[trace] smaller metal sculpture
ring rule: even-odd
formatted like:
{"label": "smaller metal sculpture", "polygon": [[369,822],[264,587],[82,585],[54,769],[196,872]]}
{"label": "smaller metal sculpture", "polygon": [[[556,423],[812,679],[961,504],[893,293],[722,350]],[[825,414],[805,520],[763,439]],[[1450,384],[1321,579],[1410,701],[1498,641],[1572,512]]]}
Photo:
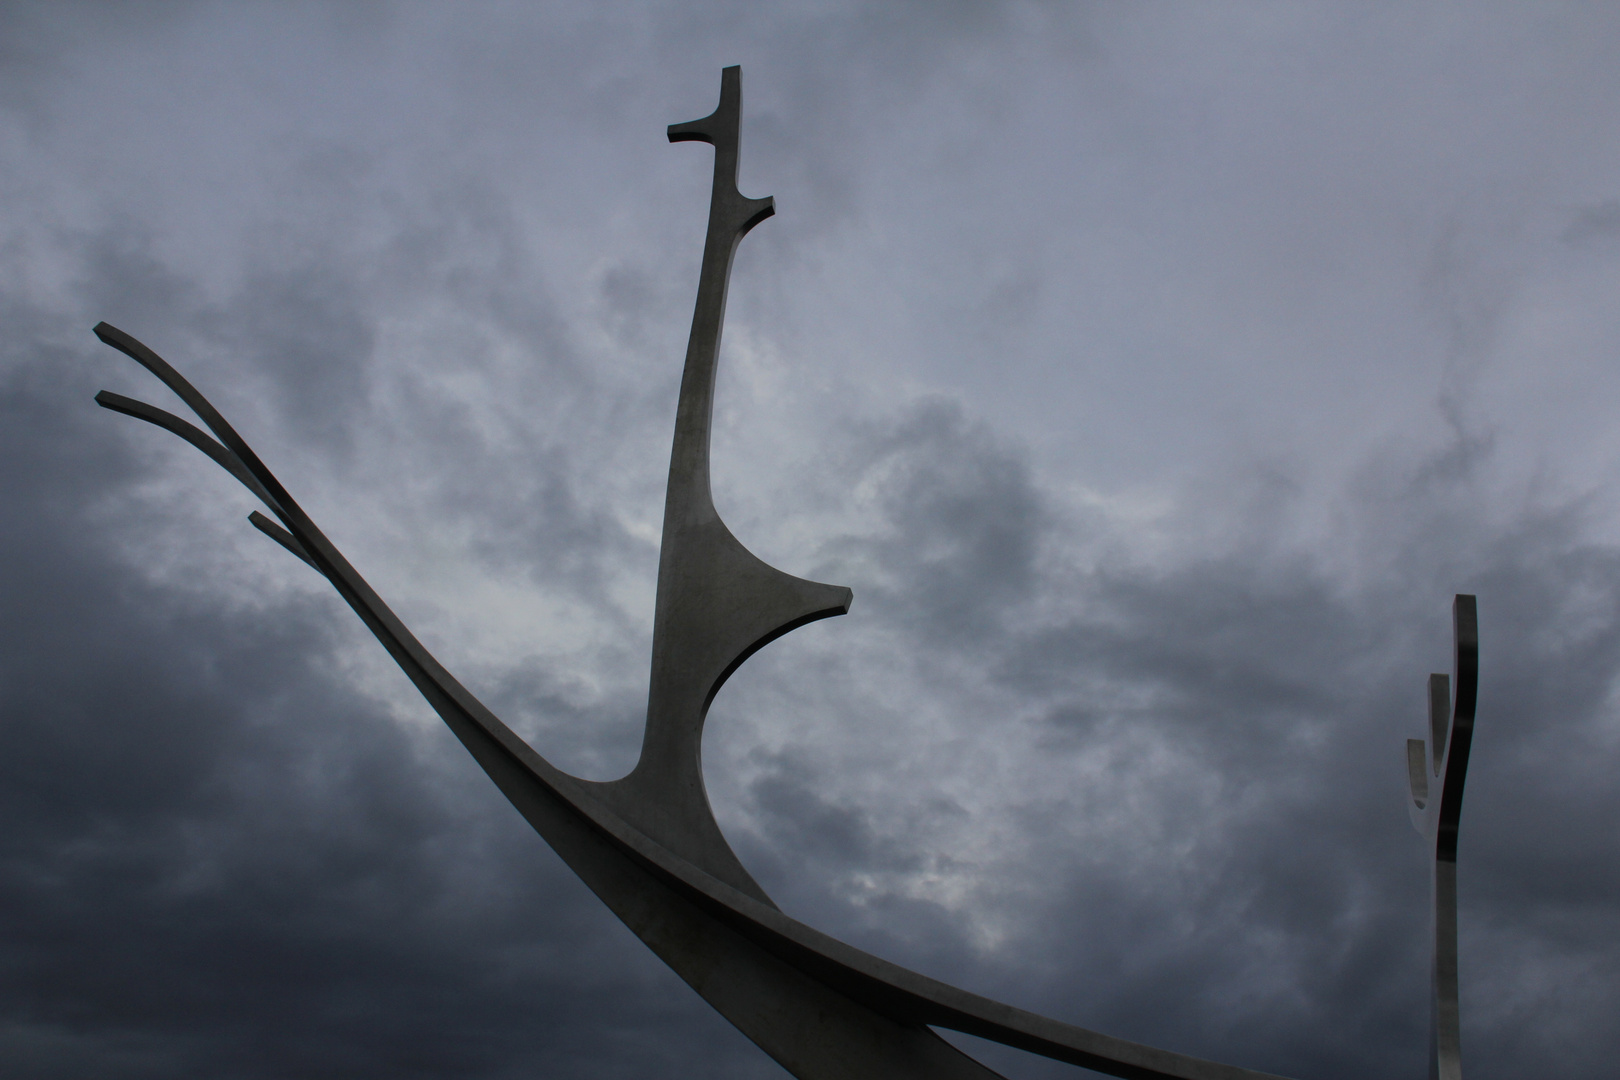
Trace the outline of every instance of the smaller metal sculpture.
{"label": "smaller metal sculpture", "polygon": [[1433,938],[1430,1068],[1430,1080],[1461,1080],[1458,979],[1456,856],[1458,827],[1477,702],[1478,662],[1478,633],[1476,597],[1460,593],[1454,600],[1454,677],[1433,673],[1428,679],[1429,727],[1428,740],[1408,739],[1407,763],[1412,802],[1409,809],[1415,827],[1432,847],[1433,859],[1431,899]]}

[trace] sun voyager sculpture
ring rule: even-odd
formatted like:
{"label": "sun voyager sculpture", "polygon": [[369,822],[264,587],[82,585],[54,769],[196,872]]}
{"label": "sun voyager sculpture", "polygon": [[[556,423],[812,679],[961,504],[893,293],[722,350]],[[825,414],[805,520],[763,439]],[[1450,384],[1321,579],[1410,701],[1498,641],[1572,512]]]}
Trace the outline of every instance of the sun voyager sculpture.
{"label": "sun voyager sculpture", "polygon": [[[935,1034],[934,1027],[958,1031],[1116,1077],[1189,1080],[1260,1080],[1271,1075],[1111,1037],[965,992],[856,949],[784,915],[745,869],[718,828],[704,789],[700,740],[708,707],[725,680],[758,648],[801,625],[848,611],[850,589],[800,579],[763,563],[733,536],[715,510],[710,489],[710,433],[721,332],[732,259],[743,236],[775,212],[772,199],[748,199],[736,189],[741,107],[740,68],[723,70],[719,105],[710,116],[668,128],[669,140],[707,142],[715,148],[711,204],[695,310],[677,408],[659,566],[647,717],[640,759],[630,774],[609,783],[582,780],[556,769],[486,708],[430,654],[308,517],[259,457],[199,391],[143,343],[104,322],[93,330],[100,340],[136,360],[178,396],[212,432],[143,402],[102,391],[97,403],[173,432],[225,468],[265,505],[249,521],[330,581],[515,808],[616,915],[707,1002],[792,1074],[805,1080],[986,1080],[998,1075]],[[1454,677],[1431,675],[1429,738],[1407,744],[1413,820],[1432,850],[1434,952],[1430,1073],[1439,1080],[1459,1080],[1455,844],[1475,711],[1479,647],[1474,596],[1456,597]]]}

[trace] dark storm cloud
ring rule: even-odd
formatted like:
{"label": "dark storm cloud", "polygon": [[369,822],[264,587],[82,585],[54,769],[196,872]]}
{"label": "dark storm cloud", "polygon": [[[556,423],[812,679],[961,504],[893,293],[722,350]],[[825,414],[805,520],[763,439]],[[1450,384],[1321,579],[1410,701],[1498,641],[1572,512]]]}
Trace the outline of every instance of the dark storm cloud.
{"label": "dark storm cloud", "polygon": [[[330,671],[337,605],[294,601],[236,613],[182,601],[137,582],[108,545],[115,537],[87,523],[108,496],[136,481],[119,429],[88,401],[84,350],[43,349],[35,337],[26,356],[7,357],[0,444],[5,461],[4,597],[0,809],[6,823],[0,887],[7,987],[0,1046],[11,1075],[141,1077],[216,1074],[247,1076],[508,1076],[558,1070],[581,1076],[642,1075],[687,1038],[725,1075],[755,1075],[752,1049],[688,999],[548,853],[442,733],[414,739]],[[51,320],[13,308],[7,326],[48,331]]]}
{"label": "dark storm cloud", "polygon": [[[122,222],[69,239],[72,287],[55,310],[13,300],[5,309],[3,414],[5,611],[0,807],[6,840],[0,889],[7,989],[0,1032],[5,1072],[26,1076],[331,1075],[645,1075],[682,1042],[724,1076],[759,1075],[758,1054],[649,958],[558,863],[437,728],[424,742],[390,719],[384,706],[349,689],[331,657],[344,649],[348,613],[330,600],[271,599],[246,607],[181,597],[143,580],[122,538],[149,530],[167,502],[148,507],[129,495],[173,478],[213,468],[197,455],[152,456],[160,434],[97,409],[90,397],[106,382],[173,408],[167,392],[89,336],[87,310],[136,328],[206,388],[245,368],[272,390],[270,417],[330,458],[360,408],[373,321],[349,281],[363,276],[336,244],[310,263],[311,273],[248,271],[248,286],[222,303],[167,261],[146,229]],[[609,523],[576,506],[545,447],[534,459],[499,464],[526,477],[495,476],[499,501],[468,500],[466,471],[442,496],[449,509],[484,514],[491,537],[530,528],[575,569],[540,562],[548,582],[591,574],[590,560],[623,544]],[[515,720],[535,712],[576,739],[593,731],[602,713],[517,672],[496,688],[495,704],[521,697]],[[396,415],[412,436],[454,445],[419,412]],[[234,503],[207,503],[198,514],[244,527]]]}
{"label": "dark storm cloud", "polygon": [[1620,200],[1609,200],[1581,208],[1572,215],[1572,219],[1561,235],[1561,239],[1567,244],[1582,245],[1598,242],[1613,242],[1620,237]]}
{"label": "dark storm cloud", "polygon": [[346,421],[366,394],[365,372],[375,347],[369,319],[360,311],[352,278],[330,260],[315,257],[307,264],[249,280],[247,287],[253,301],[234,306],[248,317],[232,327],[226,341],[257,371],[270,378],[277,389],[280,408],[293,433],[329,446],[342,441]]}
{"label": "dark storm cloud", "polygon": [[[90,403],[102,385],[170,406],[164,391],[87,333],[103,317],[147,340],[205,389],[466,682],[555,761],[598,778],[628,766],[639,738],[664,469],[709,159],[663,145],[662,125],[708,109],[721,62],[749,69],[744,191],[777,194],[783,213],[742,249],[720,394],[717,479],[738,531],[787,552],[783,568],[855,586],[851,616],[806,628],[751,659],[717,699],[705,749],[711,795],[744,860],[790,913],[922,971],[1094,1028],[1317,1080],[1420,1072],[1426,1023],[1426,864],[1404,813],[1403,739],[1422,732],[1424,675],[1448,666],[1450,594],[1479,593],[1486,668],[1463,839],[1464,1038],[1472,1076],[1607,1076],[1620,989],[1615,700],[1620,610],[1602,366],[1561,358],[1559,328],[1581,327],[1607,356],[1613,142],[1595,121],[1615,95],[1603,21],[1370,19],[1331,9],[1177,17],[1036,5],[658,5],[601,11],[197,5],[4,7],[0,414],[4,648],[0,655],[0,1073],[43,1077],[781,1075],[637,944],[530,834],[333,597],[241,521],[247,501],[189,449]],[[987,1049],[1015,1077],[1074,1074]]]}
{"label": "dark storm cloud", "polygon": [[[1017,714],[981,717],[986,744],[1022,738],[1078,770],[1069,791],[1054,798],[1007,790],[1031,854],[982,870],[979,902],[959,911],[915,898],[910,881],[953,870],[947,851],[922,847],[907,814],[957,818],[967,811],[938,792],[950,771],[928,773],[906,794],[838,794],[838,764],[801,735],[761,764],[747,796],[753,830],[742,850],[795,911],[888,956],[1039,1010],[1137,1038],[1295,1076],[1393,1075],[1422,1068],[1427,873],[1404,809],[1402,740],[1422,733],[1424,671],[1449,666],[1448,590],[1480,594],[1487,663],[1464,843],[1470,1007],[1481,1016],[1467,1031],[1487,1069],[1511,1076],[1556,1059],[1562,1074],[1600,1076],[1609,1050],[1602,1017],[1614,994],[1607,981],[1571,987],[1572,942],[1585,941],[1581,971],[1609,970],[1620,905],[1620,845],[1580,824],[1612,820],[1620,803],[1606,773],[1576,763],[1608,760],[1613,739],[1612,691],[1620,672],[1620,552],[1586,541],[1579,505],[1528,511],[1506,528],[1480,518],[1470,496],[1494,461],[1489,449],[1448,447],[1390,477],[1366,479],[1354,513],[1390,562],[1441,581],[1374,581],[1352,592],[1311,554],[1250,542],[1212,558],[1190,553],[1167,568],[1118,557],[1061,572],[1048,561],[1041,583],[1061,591],[1057,606],[1034,610],[1023,587],[974,593],[994,623],[947,606],[950,627],[975,627],[972,650],[935,629],[928,591],[971,579],[1023,581],[1033,552],[1061,550],[1074,526],[1027,481],[1013,456],[934,401],[897,420],[854,472],[874,490],[886,530],[837,544],[847,565],[875,568],[864,597],[894,634],[951,650],[946,680],[1000,687]],[[974,909],[1014,926],[992,950],[975,945]],[[989,1058],[1018,1075],[1066,1075],[989,1049]],[[1529,1017],[1574,1015],[1553,1034]],[[872,713],[872,703],[853,695],[843,707]],[[1025,877],[990,886],[999,871]]]}
{"label": "dark storm cloud", "polygon": [[981,426],[969,421],[955,402],[937,399],[920,402],[905,416],[889,420],[865,436],[852,452],[860,458],[849,477],[878,506],[884,532],[846,545],[874,574],[866,588],[889,615],[902,614],[915,634],[960,646],[979,641],[994,630],[1001,614],[1028,596],[1036,582],[1036,562],[1042,537],[1042,508],[1027,462]]}
{"label": "dark storm cloud", "polygon": [[63,74],[62,59],[88,42],[114,41],[126,44],[147,38],[151,34],[171,29],[198,5],[191,0],[159,0],[150,4],[130,5],[94,0],[64,0],[55,3],[36,0],[9,0],[0,6],[0,104],[37,123],[48,123],[50,82]]}

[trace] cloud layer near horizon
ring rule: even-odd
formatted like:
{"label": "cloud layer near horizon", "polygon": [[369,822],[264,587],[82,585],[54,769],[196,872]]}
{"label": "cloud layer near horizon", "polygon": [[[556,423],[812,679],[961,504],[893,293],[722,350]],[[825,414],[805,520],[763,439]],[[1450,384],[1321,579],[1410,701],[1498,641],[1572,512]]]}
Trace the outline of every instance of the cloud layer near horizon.
{"label": "cloud layer near horizon", "polygon": [[[724,63],[745,67],[744,194],[775,194],[780,212],[743,244],[732,289],[714,447],[717,499],[734,532],[772,564],[856,590],[850,616],[801,629],[750,660],[715,701],[704,748],[711,800],[742,859],[789,914],[915,969],[1083,1026],[1309,1080],[1421,1073],[1427,1032],[1427,865],[1404,811],[1403,739],[1422,733],[1424,676],[1449,665],[1451,594],[1480,596],[1482,696],[1461,849],[1464,1049],[1471,1077],[1608,1075],[1620,1009],[1620,473],[1614,328],[1620,309],[1620,25],[1604,10],[1370,13],[1355,5],[1157,9],[1026,4],[777,4],[623,6],[9,5],[0,10],[0,484],[4,484],[0,755],[0,1073],[27,1077],[783,1075],[636,942],[521,822],[326,587],[247,525],[241,490],[186,446],[93,406],[101,387],[168,406],[167,393],[87,332],[104,318],[154,346],[213,398],[430,649],[554,763],[594,779],[623,773],[638,749],[669,432],[707,202],[708,149],[664,144],[663,126],[710,110]],[[972,1044],[1010,1077],[1075,1071]]]}

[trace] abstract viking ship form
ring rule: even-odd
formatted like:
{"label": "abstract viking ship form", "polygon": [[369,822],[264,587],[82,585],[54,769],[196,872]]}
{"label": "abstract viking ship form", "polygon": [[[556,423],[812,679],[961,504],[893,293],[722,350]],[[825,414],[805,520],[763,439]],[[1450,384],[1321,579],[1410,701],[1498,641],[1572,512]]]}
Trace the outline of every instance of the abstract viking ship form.
{"label": "abstract viking ship form", "polygon": [[[757,649],[800,625],[848,611],[850,590],[795,578],[762,562],[735,539],[715,510],[710,489],[709,446],[719,345],[732,258],[743,235],[774,212],[772,199],[746,199],[736,188],[741,100],[739,67],[723,71],[719,106],[709,117],[669,128],[670,141],[702,141],[715,147],[712,197],[697,300],[677,409],[658,578],[649,698],[643,747],[636,768],[617,782],[590,782],[559,771],[490,712],[425,649],[303,511],[243,439],[193,386],[143,343],[104,322],[94,329],[98,338],[136,360],[179,396],[213,434],[151,405],[103,391],[97,403],[169,430],[202,451],[246,486],[274,517],[255,511],[249,521],[330,581],[512,804],[612,911],[711,1005],[791,1073],[806,1080],[983,1080],[997,1075],[935,1034],[933,1027],[958,1031],[1119,1077],[1194,1080],[1262,1080],[1268,1075],[1114,1038],[970,994],[858,950],[784,915],[743,867],[717,826],[702,783],[701,734],[709,703],[732,672]],[[1415,739],[1409,749],[1415,816],[1435,845],[1437,1075],[1453,1080],[1456,1070],[1455,836],[1472,725],[1477,649],[1472,597],[1458,597],[1456,713],[1444,675],[1429,684],[1436,717],[1427,750]],[[1440,778],[1436,798],[1429,800],[1429,770]]]}

